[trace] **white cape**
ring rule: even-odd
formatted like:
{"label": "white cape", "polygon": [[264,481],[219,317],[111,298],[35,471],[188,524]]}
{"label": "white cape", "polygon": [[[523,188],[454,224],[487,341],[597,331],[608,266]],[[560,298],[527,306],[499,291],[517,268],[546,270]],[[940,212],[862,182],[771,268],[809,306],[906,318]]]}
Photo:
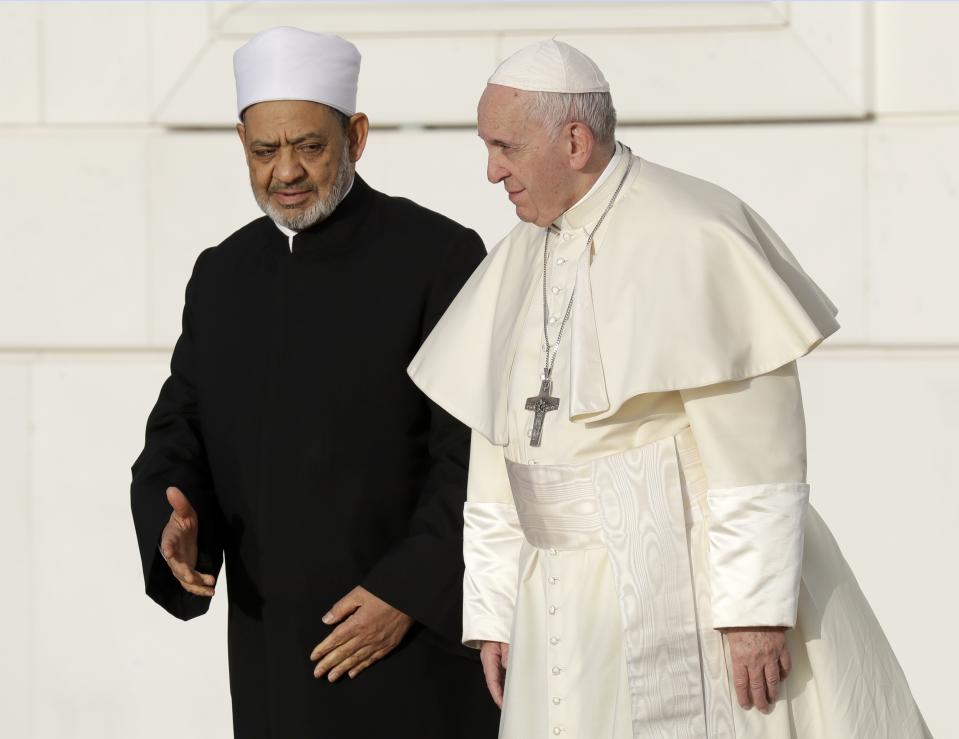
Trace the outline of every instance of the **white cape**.
{"label": "white cape", "polygon": [[[604,247],[595,260],[585,251],[577,267],[577,286],[570,327],[571,364],[570,419],[581,422],[609,419],[628,399],[639,394],[699,387],[764,374],[806,354],[837,329],[835,306],[808,276],[773,230],[741,200],[717,186],[634,156],[632,171],[605,225]],[[487,255],[409,365],[410,377],[430,398],[495,444],[506,444],[506,391],[522,317],[537,290],[534,275],[541,269],[542,229],[521,223]],[[603,291],[593,294],[590,281],[603,285]]]}

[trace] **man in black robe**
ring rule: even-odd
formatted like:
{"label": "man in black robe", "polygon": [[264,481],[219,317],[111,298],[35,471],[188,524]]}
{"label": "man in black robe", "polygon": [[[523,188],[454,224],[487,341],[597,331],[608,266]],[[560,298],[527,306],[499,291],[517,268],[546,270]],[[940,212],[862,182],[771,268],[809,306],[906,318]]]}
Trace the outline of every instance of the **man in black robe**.
{"label": "man in black robe", "polygon": [[419,739],[493,738],[499,714],[485,692],[482,673],[470,652],[461,646],[462,521],[470,432],[415,389],[404,368],[486,251],[476,233],[413,203],[376,192],[354,173],[368,134],[368,119],[354,109],[359,53],[341,38],[277,28],[256,37],[236,54],[239,126],[255,196],[266,214],[199,256],[187,288],[182,331],[171,360],[171,373],[147,422],[145,447],[133,466],[132,506],[148,595],[184,621],[207,612],[225,556],[229,603],[229,653],[235,736],[247,739],[407,737]]}

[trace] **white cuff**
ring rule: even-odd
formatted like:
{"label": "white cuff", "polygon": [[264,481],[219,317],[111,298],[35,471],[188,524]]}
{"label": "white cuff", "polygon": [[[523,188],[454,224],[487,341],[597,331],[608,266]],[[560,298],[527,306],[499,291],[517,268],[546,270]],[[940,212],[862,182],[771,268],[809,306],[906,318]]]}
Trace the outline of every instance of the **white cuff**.
{"label": "white cuff", "polygon": [[481,641],[497,641],[509,643],[516,597],[520,548],[524,539],[515,508],[512,504],[487,502],[466,502],[464,508],[464,555],[463,644],[478,649]]}
{"label": "white cuff", "polygon": [[712,628],[760,626],[794,627],[796,621],[803,555],[803,527],[809,492],[808,483],[777,483],[708,490],[707,495],[709,510],[709,562],[712,599]]}

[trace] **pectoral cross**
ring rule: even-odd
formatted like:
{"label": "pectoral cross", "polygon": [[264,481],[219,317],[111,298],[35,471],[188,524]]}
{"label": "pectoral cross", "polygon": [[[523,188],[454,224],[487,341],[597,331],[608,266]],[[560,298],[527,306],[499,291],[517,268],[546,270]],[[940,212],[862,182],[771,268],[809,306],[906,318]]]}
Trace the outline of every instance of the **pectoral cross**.
{"label": "pectoral cross", "polygon": [[551,372],[548,368],[544,373],[539,394],[528,398],[525,406],[526,410],[534,412],[534,422],[530,437],[530,446],[537,447],[541,446],[542,428],[546,413],[558,410],[560,399],[551,395],[552,380],[550,376]]}

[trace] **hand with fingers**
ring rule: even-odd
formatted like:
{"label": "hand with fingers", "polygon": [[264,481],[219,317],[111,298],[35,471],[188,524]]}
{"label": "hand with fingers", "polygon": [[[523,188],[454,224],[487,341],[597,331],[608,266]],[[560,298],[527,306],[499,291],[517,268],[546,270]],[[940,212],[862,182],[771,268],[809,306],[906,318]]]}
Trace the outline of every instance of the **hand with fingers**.
{"label": "hand with fingers", "polygon": [[345,672],[351,679],[396,648],[413,625],[413,619],[361,587],[357,587],[334,605],[321,621],[328,625],[339,624],[325,639],[316,646],[310,656],[311,661],[316,662],[314,674],[317,679],[327,675],[328,682],[336,682]]}
{"label": "hand with fingers", "polygon": [[780,627],[723,628],[728,642],[733,665],[733,680],[738,702],[745,711],[754,706],[762,713],[768,713],[779,696],[781,682],[786,679],[791,668],[790,654],[786,644],[785,629]]}
{"label": "hand with fingers", "polygon": [[185,590],[196,595],[213,597],[216,580],[214,575],[200,573],[196,569],[198,550],[198,532],[199,524],[196,512],[185,495],[177,487],[169,487],[166,491],[167,499],[173,510],[168,521],[161,534],[159,548],[161,553],[173,574]]}
{"label": "hand with fingers", "polygon": [[496,705],[502,710],[506,672],[508,665],[510,644],[493,641],[486,641],[481,644],[480,657],[488,689]]}

